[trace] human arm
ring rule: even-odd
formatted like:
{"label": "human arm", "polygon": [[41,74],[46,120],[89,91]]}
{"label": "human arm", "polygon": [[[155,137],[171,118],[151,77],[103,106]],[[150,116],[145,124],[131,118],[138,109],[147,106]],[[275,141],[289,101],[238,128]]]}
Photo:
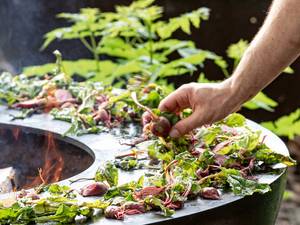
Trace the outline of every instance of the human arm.
{"label": "human arm", "polygon": [[161,102],[160,109],[164,111],[178,112],[186,108],[190,108],[194,111],[191,116],[178,122],[173,128],[170,135],[174,137],[180,136],[199,126],[212,123],[225,117],[229,114],[239,109],[243,103],[255,96],[261,90],[276,78],[282,71],[286,67],[292,63],[300,54],[300,0],[274,0],[269,14],[264,24],[248,48],[233,75],[228,79],[218,84],[195,84],[195,83],[184,85],[174,92]]}

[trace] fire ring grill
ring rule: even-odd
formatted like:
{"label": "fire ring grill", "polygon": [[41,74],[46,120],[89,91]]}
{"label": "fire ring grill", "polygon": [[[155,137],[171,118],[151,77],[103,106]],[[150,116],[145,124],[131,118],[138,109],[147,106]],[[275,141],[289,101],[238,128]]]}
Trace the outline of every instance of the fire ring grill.
{"label": "fire ring grill", "polygon": [[[152,212],[145,214],[126,217],[125,221],[108,220],[103,217],[88,224],[102,225],[135,224],[160,224],[164,225],[173,224],[184,225],[182,224],[205,225],[270,225],[274,224],[278,211],[283,193],[285,189],[286,179],[286,171],[284,168],[279,175],[264,175],[258,178],[263,181],[271,184],[272,192],[263,195],[255,194],[252,196],[240,197],[229,194],[222,195],[222,199],[217,201],[199,199],[187,202],[182,210],[178,210],[172,218],[164,218]],[[68,128],[70,124],[59,121],[54,121],[48,114],[34,115],[33,117],[22,120],[11,121],[9,114],[17,113],[12,110],[8,110],[4,107],[0,105],[0,129],[17,128],[21,128],[21,131],[30,131],[36,134],[48,133],[68,145],[82,149],[82,152],[87,152],[95,158],[92,164],[88,161],[80,160],[80,162],[75,163],[81,172],[70,179],[75,179],[85,177],[93,177],[96,170],[100,163],[107,160],[113,160],[116,153],[129,148],[120,144],[120,136],[106,133],[95,135],[88,135],[70,138],[61,136]],[[288,151],[284,143],[275,135],[252,121],[248,121],[248,125],[254,129],[262,130],[262,135],[267,135],[266,144],[274,150],[284,155],[288,155]],[[126,172],[121,171],[120,178],[120,183],[130,180],[138,178],[144,171]],[[77,190],[86,183],[75,183],[71,186]],[[64,184],[69,184],[68,180],[63,180],[59,182]],[[69,154],[64,161],[72,161]],[[1,159],[3,149],[0,148]],[[5,196],[0,194],[0,198]],[[82,171],[83,168],[87,168],[86,170]],[[17,134],[12,133],[13,136]]]}
{"label": "fire ring grill", "polygon": [[38,169],[39,167],[41,175],[46,183],[52,183],[69,178],[85,170],[93,163],[94,159],[93,154],[90,154],[78,147],[58,139],[54,134],[46,131],[39,130],[28,128],[24,128],[17,126],[5,125],[1,124],[0,127],[0,174],[2,170],[3,186],[0,185],[0,193],[32,188],[40,185],[42,181],[39,175]]}

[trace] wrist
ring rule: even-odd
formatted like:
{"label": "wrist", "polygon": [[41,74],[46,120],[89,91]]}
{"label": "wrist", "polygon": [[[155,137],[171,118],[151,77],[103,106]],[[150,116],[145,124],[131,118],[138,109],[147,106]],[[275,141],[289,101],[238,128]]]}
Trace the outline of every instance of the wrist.
{"label": "wrist", "polygon": [[241,91],[241,87],[238,82],[236,82],[231,76],[230,78],[224,81],[220,84],[223,93],[221,93],[225,96],[225,100],[224,104],[227,106],[225,107],[231,109],[231,112],[228,113],[230,113],[234,112],[240,109],[240,108],[248,99],[246,95],[245,94],[246,92],[242,90]]}

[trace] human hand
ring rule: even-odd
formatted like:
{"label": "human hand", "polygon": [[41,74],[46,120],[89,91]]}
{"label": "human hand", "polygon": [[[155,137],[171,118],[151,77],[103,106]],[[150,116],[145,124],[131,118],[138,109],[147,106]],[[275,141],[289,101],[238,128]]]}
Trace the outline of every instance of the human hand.
{"label": "human hand", "polygon": [[187,133],[196,128],[206,124],[210,124],[217,121],[222,119],[231,113],[237,110],[240,106],[239,101],[237,96],[235,96],[231,87],[230,82],[225,81],[221,83],[214,83],[206,84],[195,83],[185,84],[161,101],[159,108],[161,111],[165,111],[177,113],[187,108],[191,108],[193,112],[190,116],[180,121],[174,125],[170,133],[170,137],[179,137]]}

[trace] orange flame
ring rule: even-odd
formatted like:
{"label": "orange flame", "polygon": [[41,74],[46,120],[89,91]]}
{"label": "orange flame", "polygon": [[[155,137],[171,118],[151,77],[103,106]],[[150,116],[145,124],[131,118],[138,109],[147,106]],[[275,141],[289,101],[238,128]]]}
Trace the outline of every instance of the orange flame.
{"label": "orange flame", "polygon": [[17,140],[19,139],[20,132],[20,128],[13,128],[12,133],[16,141]]}
{"label": "orange flame", "polygon": [[63,168],[64,167],[64,163],[62,155],[60,154],[56,147],[55,141],[52,133],[48,133],[47,136],[47,146],[45,154],[44,164],[43,168],[39,168],[39,176],[38,176],[30,183],[31,184],[26,186],[31,187],[33,187],[38,185],[42,183],[43,184],[47,184],[59,181],[61,177]]}

